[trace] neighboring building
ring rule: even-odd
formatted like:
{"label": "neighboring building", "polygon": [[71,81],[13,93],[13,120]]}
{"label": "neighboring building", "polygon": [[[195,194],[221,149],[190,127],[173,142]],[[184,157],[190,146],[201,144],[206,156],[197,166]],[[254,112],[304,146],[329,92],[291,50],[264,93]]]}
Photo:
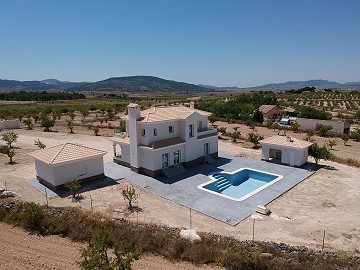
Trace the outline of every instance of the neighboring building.
{"label": "neighboring building", "polygon": [[330,132],[338,134],[349,134],[350,132],[350,128],[351,124],[345,121],[322,120],[316,119],[300,118],[296,118],[296,121],[299,125],[300,130],[304,130],[305,131],[311,129],[315,129],[315,128],[317,124],[328,125],[332,126],[332,128]]}
{"label": "neighboring building", "polygon": [[282,164],[292,166],[299,167],[306,163],[308,159],[308,150],[312,143],[310,142],[294,138],[290,136],[273,136],[267,138],[260,141],[262,148],[261,159],[268,161],[274,159],[278,162]]}
{"label": "neighboring building", "polygon": [[276,105],[262,105],[259,107],[259,111],[262,112],[264,120],[275,120],[280,118],[282,114],[282,112],[280,108]]}
{"label": "neighboring building", "polygon": [[288,118],[281,118],[281,120],[279,122],[280,125],[284,125],[289,126],[291,125],[291,120]]}
{"label": "neighboring building", "polygon": [[19,120],[15,119],[17,120],[0,120],[0,131],[6,129],[18,129],[20,128],[20,124]]}
{"label": "neighboring building", "polygon": [[41,183],[50,188],[55,190],[63,187],[66,182],[73,180],[81,180],[81,182],[86,182],[99,179],[104,177],[104,170],[103,157],[107,152],[100,150],[73,143],[67,143],[35,151],[29,155],[35,158],[35,163],[37,178]]}
{"label": "neighboring building", "polygon": [[183,106],[161,107],[154,107],[140,112],[140,106],[136,104],[128,104],[128,118],[126,121],[126,134],[115,136],[110,140],[113,142],[114,154],[114,162],[129,167],[134,171],[154,177],[163,174],[163,169],[181,164],[187,167],[193,166],[204,160],[204,156],[209,160],[211,156],[216,159],[218,155],[218,141],[217,130],[208,127],[208,117],[212,113],[194,109],[194,103],[190,101],[190,108]]}

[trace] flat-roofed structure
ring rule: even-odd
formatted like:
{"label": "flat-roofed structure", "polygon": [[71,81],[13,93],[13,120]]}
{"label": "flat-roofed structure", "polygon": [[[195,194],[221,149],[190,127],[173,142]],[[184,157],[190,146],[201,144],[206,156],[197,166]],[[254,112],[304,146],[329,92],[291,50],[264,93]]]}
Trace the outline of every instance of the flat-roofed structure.
{"label": "flat-roofed structure", "polygon": [[80,180],[84,182],[100,179],[104,177],[104,170],[103,157],[107,152],[78,144],[68,143],[63,144],[36,151],[29,154],[35,159],[35,163],[37,178],[44,185],[54,190],[62,188],[66,182],[74,180]]}

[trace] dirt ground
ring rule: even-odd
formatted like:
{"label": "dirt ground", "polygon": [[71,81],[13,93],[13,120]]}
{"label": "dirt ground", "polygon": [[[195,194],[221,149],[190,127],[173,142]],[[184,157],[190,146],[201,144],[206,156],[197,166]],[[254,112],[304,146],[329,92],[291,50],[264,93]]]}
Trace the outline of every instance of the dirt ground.
{"label": "dirt ground", "polygon": [[[70,241],[69,239],[56,236],[51,236],[43,237],[29,234],[21,229],[13,227],[7,224],[0,223],[0,269],[5,270],[36,270],[40,269],[45,270],[49,269],[56,270],[75,270],[79,269],[76,263],[80,258],[80,250],[86,245]],[[150,255],[141,257],[140,260],[134,262],[132,269],[137,270],[155,269],[162,270],[182,269],[187,270],[214,270],[219,268],[206,266],[196,266],[189,263],[179,262],[170,262],[160,257]]]}
{"label": "dirt ground", "polygon": [[[325,229],[325,249],[330,250],[334,249],[360,253],[360,212],[357,207],[360,202],[360,169],[328,161],[321,161],[321,165],[327,165],[310,177],[268,205],[273,213],[270,217],[256,215],[255,230],[255,240],[282,242],[293,245],[302,245],[317,249],[321,247],[323,233]],[[74,142],[108,151],[104,158],[105,162],[112,161],[112,145],[108,137],[80,134],[80,128],[77,134],[70,134],[66,132],[44,132],[37,130],[27,130],[23,129],[14,131],[19,134],[18,142],[14,144],[17,152],[14,161],[18,162],[14,165],[5,164],[8,160],[6,156],[0,154],[0,187],[4,187],[6,181],[7,188],[16,192],[21,200],[34,201],[44,205],[46,201],[44,195],[28,184],[25,180],[35,177],[34,163],[28,153],[35,150],[34,140],[41,139],[48,147],[66,142]],[[170,201],[159,197],[144,189],[140,189],[139,206],[142,210],[137,217],[136,213],[129,213],[126,209],[126,205],[121,195],[121,190],[129,184],[126,180],[120,180],[119,184],[83,193],[84,199],[74,204],[70,198],[51,198],[49,204],[55,206],[75,206],[90,209],[90,194],[93,201],[94,210],[103,212],[112,217],[124,217],[134,221],[155,223],[175,227],[189,227],[189,209]],[[241,240],[252,239],[253,217],[249,217],[235,226],[229,225],[193,211],[192,216],[192,227],[199,231],[210,232],[231,236]],[[219,140],[219,151],[234,155],[259,159],[261,150],[241,147],[241,144],[233,144],[228,141]],[[352,142],[353,147],[345,147],[346,151],[358,147],[360,143]]]}

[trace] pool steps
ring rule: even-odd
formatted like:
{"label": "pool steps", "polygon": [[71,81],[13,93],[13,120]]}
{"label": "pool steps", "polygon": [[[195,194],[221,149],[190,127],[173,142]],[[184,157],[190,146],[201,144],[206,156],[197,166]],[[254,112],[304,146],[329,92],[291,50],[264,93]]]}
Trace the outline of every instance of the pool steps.
{"label": "pool steps", "polygon": [[226,178],[219,174],[214,174],[213,176],[217,181],[215,185],[216,185],[218,192],[220,192],[232,185],[231,184],[230,181]]}

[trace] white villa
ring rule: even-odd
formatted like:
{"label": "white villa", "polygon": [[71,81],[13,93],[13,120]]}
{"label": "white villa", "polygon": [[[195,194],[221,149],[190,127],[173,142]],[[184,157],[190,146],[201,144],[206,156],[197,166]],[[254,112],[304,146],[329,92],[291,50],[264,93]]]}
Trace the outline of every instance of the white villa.
{"label": "white villa", "polygon": [[218,139],[217,130],[208,127],[208,117],[212,113],[194,109],[194,103],[190,101],[190,107],[182,106],[160,107],[154,107],[140,112],[140,106],[136,104],[128,104],[128,116],[126,120],[126,134],[115,135],[111,140],[113,142],[114,156],[113,161],[124,166],[130,167],[133,171],[155,177],[164,173],[172,168],[187,167],[193,166],[203,161],[214,162],[213,158],[217,158],[218,154]]}
{"label": "white villa", "polygon": [[302,140],[289,136],[274,136],[266,138],[260,141],[262,148],[261,159],[266,161],[273,160],[278,162],[282,164],[296,167],[300,167],[308,161],[308,150],[312,143],[307,141]]}

